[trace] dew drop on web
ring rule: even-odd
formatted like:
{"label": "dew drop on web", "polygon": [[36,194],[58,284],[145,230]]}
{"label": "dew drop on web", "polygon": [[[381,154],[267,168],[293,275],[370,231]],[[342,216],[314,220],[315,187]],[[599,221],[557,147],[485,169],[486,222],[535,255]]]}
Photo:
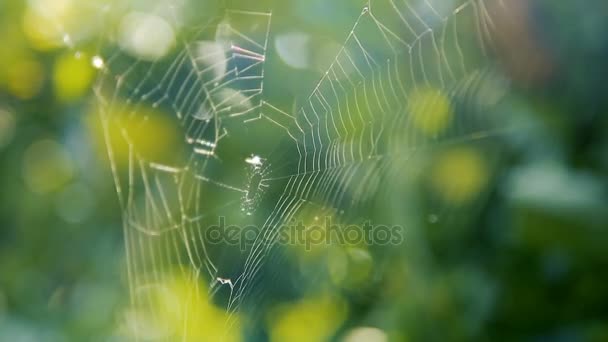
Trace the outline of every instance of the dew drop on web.
{"label": "dew drop on web", "polygon": [[97,69],[102,69],[104,65],[104,63],[103,59],[99,56],[94,56],[91,61],[93,67]]}

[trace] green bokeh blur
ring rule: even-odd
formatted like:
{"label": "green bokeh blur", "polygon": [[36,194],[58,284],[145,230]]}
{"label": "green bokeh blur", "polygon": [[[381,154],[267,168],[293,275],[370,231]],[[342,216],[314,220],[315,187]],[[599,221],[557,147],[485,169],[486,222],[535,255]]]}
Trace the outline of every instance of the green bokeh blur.
{"label": "green bokeh blur", "polygon": [[[242,339],[254,341],[296,336],[304,340],[329,338],[357,340],[353,336],[400,341],[495,340],[608,341],[608,233],[608,63],[608,6],[602,1],[518,1],[497,26],[504,31],[495,38],[501,47],[495,57],[512,87],[497,111],[517,124],[505,132],[482,131],[491,138],[439,149],[407,160],[403,177],[418,180],[409,184],[384,185],[394,193],[364,207],[358,215],[407,224],[404,244],[380,250],[371,247],[322,252],[281,251],[271,259],[257,288],[268,288],[263,306],[244,305]],[[98,99],[92,90],[100,74],[94,58],[116,42],[112,30],[122,13],[116,9],[131,5],[140,12],[187,1],[122,2],[107,0],[3,0],[0,9],[0,341],[132,341],[129,331],[129,285],[121,208],[104,141]],[[364,1],[292,0],[254,4],[273,12],[265,97],[280,108],[292,108],[295,99],[307,95],[327,67],[365,5]],[[181,157],[171,146],[175,133],[165,121],[152,121],[140,131],[129,126],[142,153],[160,159]],[[220,14],[223,6],[239,9],[253,6],[244,0],[221,5],[209,1],[193,2],[177,33],[187,37],[189,30]],[[274,42],[276,38],[300,40],[294,31],[313,39],[307,69],[298,68],[300,58],[281,59]],[[437,131],[445,111],[440,95],[432,91],[415,93],[423,104],[431,97],[434,105],[423,110],[438,113],[436,118],[419,124],[422,131]],[[333,262],[345,258],[352,261],[336,286]],[[116,150],[114,164],[129,163],[127,150]],[[156,54],[161,43],[151,48],[139,47],[141,53]],[[260,211],[271,210],[276,198],[260,204]],[[330,260],[327,275],[318,270]],[[409,110],[415,113],[421,107],[414,101]],[[226,306],[221,292],[216,307]],[[382,48],[370,42],[369,51]],[[167,138],[160,143],[152,135]],[[469,199],[471,191],[482,194]],[[272,138],[259,144],[274,144]]]}

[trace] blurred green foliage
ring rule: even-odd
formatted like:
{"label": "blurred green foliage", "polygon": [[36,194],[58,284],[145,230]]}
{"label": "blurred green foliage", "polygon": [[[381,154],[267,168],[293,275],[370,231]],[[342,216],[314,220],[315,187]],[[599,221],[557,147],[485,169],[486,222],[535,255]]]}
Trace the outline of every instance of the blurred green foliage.
{"label": "blurred green foliage", "polygon": [[[607,6],[601,1],[567,2],[520,0],[525,24],[504,27],[498,59],[515,88],[498,109],[522,128],[477,144],[441,148],[431,157],[410,159],[402,177],[420,177],[418,183],[396,187],[401,193],[361,212],[397,222],[419,222],[408,227],[404,245],[385,248],[350,246],[315,253],[288,251],[272,262],[260,286],[270,288],[270,300],[259,308],[246,307],[239,323],[247,340],[304,340],[363,336],[393,340],[513,340],[608,341],[608,254],[604,252],[608,242],[608,100],[605,83],[608,78]],[[0,2],[0,341],[127,341],[129,295],[122,218],[92,89],[98,71],[91,61],[111,39],[106,27],[96,21],[104,9],[120,5],[111,1],[6,1]],[[312,36],[318,46],[339,45],[363,6],[361,1],[292,0],[266,4],[276,18],[271,35],[299,30]],[[287,109],[294,104],[289,99],[308,93],[334,50],[313,56],[314,70],[297,70],[278,58],[269,61],[266,96]],[[152,120],[145,126],[128,126],[144,154],[162,158],[180,158],[169,139],[159,143],[151,134],[177,139],[173,127],[161,120]],[[427,120],[415,124],[428,135],[441,130],[451,111],[442,94],[425,89],[416,93],[409,109],[413,114],[424,109]],[[184,21],[197,23],[218,13],[220,7],[198,2]],[[203,295],[199,314],[221,321],[226,313],[207,303]],[[213,339],[224,331],[212,319],[203,325]],[[192,299],[160,297],[160,308]],[[171,285],[180,290],[194,285],[178,276]],[[168,310],[161,318],[178,324],[184,318]],[[118,149],[116,159],[128,163],[128,152]],[[245,0],[230,2],[230,8],[248,8]],[[164,4],[133,2],[140,9]],[[239,339],[240,332],[222,337]],[[434,105],[427,109],[428,97]]]}

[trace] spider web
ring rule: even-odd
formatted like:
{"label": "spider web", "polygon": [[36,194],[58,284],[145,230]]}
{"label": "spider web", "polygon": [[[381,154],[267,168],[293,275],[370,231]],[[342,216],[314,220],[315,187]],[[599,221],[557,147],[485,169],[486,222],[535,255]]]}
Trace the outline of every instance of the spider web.
{"label": "spider web", "polygon": [[[197,25],[189,25],[176,35],[177,46],[163,57],[134,57],[112,38],[93,60],[101,75],[95,88],[118,196],[122,208],[131,300],[135,313],[146,312],[156,323],[165,309],[152,292],[167,291],[164,285],[178,273],[189,279],[205,279],[209,289],[190,288],[189,297],[212,301],[224,303],[227,314],[225,325],[232,328],[241,310],[254,310],[268,292],[260,285],[265,266],[282,258],[276,241],[282,225],[310,212],[332,212],[346,220],[400,181],[402,168],[417,168],[408,162],[415,153],[442,145],[484,139],[505,129],[503,120],[489,113],[508,86],[489,56],[494,52],[492,11],[504,5],[500,1],[376,0],[363,5],[334,57],[307,94],[294,96],[292,108],[265,88],[265,81],[285,75],[266,75],[269,61],[273,61],[272,43],[273,12],[269,9],[226,9]],[[260,233],[244,253],[238,247],[207,242],[204,231],[224,216],[234,225],[260,227]],[[450,116],[443,121],[433,115],[446,101],[451,105]],[[149,150],[148,146],[167,146],[161,152]],[[175,138],[160,143],[155,139],[167,139],[159,130]],[[146,337],[141,329],[134,328],[138,337]],[[171,331],[160,335],[171,339]]]}

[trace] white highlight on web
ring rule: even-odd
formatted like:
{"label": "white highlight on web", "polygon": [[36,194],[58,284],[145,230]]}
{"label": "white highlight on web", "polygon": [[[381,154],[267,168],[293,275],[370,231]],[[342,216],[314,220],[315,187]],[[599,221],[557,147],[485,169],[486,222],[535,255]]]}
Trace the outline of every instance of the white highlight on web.
{"label": "white highlight on web", "polygon": [[93,67],[97,69],[101,69],[104,67],[104,63],[103,59],[99,56],[95,55],[97,56],[93,56],[91,62]]}
{"label": "white highlight on web", "polygon": [[263,162],[262,158],[256,155],[252,155],[252,156],[245,159],[245,162],[249,164],[255,166],[253,167],[258,167],[262,166]]}

